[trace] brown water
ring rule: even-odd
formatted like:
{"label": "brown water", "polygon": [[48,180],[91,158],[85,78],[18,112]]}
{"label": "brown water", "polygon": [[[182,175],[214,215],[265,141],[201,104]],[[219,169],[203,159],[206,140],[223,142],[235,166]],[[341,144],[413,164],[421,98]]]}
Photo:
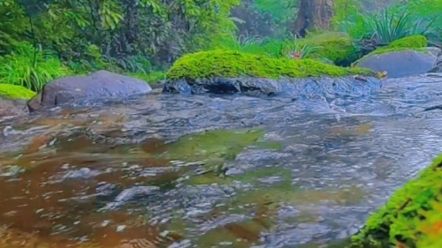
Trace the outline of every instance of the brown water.
{"label": "brown water", "polygon": [[[358,99],[341,97],[312,98],[299,101],[288,99],[263,99],[235,96],[224,97],[163,95],[155,94],[142,98],[53,111],[20,119],[3,120],[0,125],[0,194],[0,247],[323,247],[333,241],[347,238],[363,224],[369,213],[386,201],[391,193],[427,165],[440,150],[442,143],[441,113],[437,111],[424,112],[424,108],[437,105],[441,92],[436,79],[421,78],[409,83],[392,82],[373,96]],[[150,186],[134,197],[124,198],[121,192],[133,192],[135,186]],[[212,129],[222,129],[231,131],[209,131],[201,136],[196,135]]]}

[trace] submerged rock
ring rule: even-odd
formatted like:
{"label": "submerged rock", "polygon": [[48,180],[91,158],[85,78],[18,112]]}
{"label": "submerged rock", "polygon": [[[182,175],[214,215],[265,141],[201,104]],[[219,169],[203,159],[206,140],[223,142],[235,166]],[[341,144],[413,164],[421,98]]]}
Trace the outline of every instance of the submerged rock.
{"label": "submerged rock", "polygon": [[60,78],[53,81],[44,86],[43,91],[28,102],[29,111],[35,111],[42,107],[53,107],[68,103],[79,103],[79,101],[97,101],[105,98],[116,97],[125,97],[138,94],[145,94],[151,92],[152,88],[145,82],[141,80],[103,70],[101,70],[86,76],[77,76]]}
{"label": "submerged rock", "polygon": [[113,209],[117,208],[121,206],[130,201],[134,200],[138,198],[149,196],[154,194],[158,192],[159,188],[160,187],[154,186],[136,186],[131,188],[123,190],[120,194],[118,194],[114,201],[106,204],[106,206],[101,210]]}
{"label": "submerged rock", "polygon": [[418,35],[419,36],[412,36],[394,41],[389,45],[378,49],[362,58],[356,63],[357,66],[379,72],[387,72],[388,78],[398,78],[427,73],[436,66],[440,49],[436,48],[425,48],[427,45],[426,37]]}
{"label": "submerged rock", "polygon": [[420,173],[417,179],[409,181],[404,187],[396,192],[384,206],[370,217],[360,232],[352,237],[351,243],[348,247],[354,248],[371,247],[375,248],[392,247],[417,247],[434,248],[442,246],[442,230],[441,226],[442,220],[442,205],[441,201],[442,191],[442,155],[439,155],[430,166]]}

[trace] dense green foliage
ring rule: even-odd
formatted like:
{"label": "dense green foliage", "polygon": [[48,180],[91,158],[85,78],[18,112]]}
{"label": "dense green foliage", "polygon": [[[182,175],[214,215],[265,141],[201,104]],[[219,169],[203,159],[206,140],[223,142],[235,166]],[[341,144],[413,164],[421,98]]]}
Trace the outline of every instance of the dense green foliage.
{"label": "dense green foliage", "polygon": [[374,12],[369,12],[359,11],[362,7],[359,1],[353,0],[349,1],[341,0],[336,0],[339,4],[339,8],[343,8],[348,11],[344,11],[335,16],[334,21],[334,25],[336,29],[346,32],[355,39],[366,38],[373,38],[377,43],[385,45],[394,40],[408,36],[420,34],[429,37],[431,41],[440,42],[442,33],[442,22],[439,11],[442,7],[442,0],[409,0],[405,5],[403,1],[397,1],[396,5]]}
{"label": "dense green foliage", "polygon": [[215,77],[222,77],[231,78],[245,76],[249,77],[270,78],[277,78],[284,77],[295,78],[329,76],[342,76],[354,74],[371,74],[371,71],[358,68],[343,68],[336,66],[323,63],[315,60],[309,59],[295,60],[287,58],[272,58],[268,56],[243,53],[235,51],[217,50],[207,51],[190,54],[185,55],[176,61],[167,74],[167,79],[179,79],[183,78],[192,80],[195,79]]}
{"label": "dense green foliage", "polygon": [[[3,55],[2,64],[10,64],[11,69],[0,72],[0,81],[20,85],[39,90],[42,84],[64,73],[84,74],[92,70],[103,69],[131,73],[148,73],[168,65],[184,53],[208,48],[214,40],[220,37],[232,35],[235,30],[235,23],[230,17],[231,7],[240,4],[239,0],[210,1],[190,0],[143,0],[139,1],[133,0],[118,1],[114,0],[46,0],[42,1],[30,0],[0,0],[0,55]],[[20,69],[15,65],[20,62]]]}
{"label": "dense green foliage", "polygon": [[0,61],[3,66],[0,70],[0,83],[18,84],[38,92],[46,82],[64,75],[85,74],[95,70],[104,69],[137,77],[149,82],[154,82],[165,79],[165,71],[173,62],[184,54],[213,49],[223,49],[281,58],[301,59],[306,58],[320,59],[332,64],[347,65],[380,46],[384,46],[395,40],[412,35],[420,34],[427,37],[430,45],[441,43],[442,25],[438,11],[442,6],[442,0],[409,0],[407,4],[393,0],[397,4],[386,8],[379,6],[370,12],[364,10],[373,6],[372,1],[342,0],[334,0],[334,16],[332,20],[332,31],[345,32],[348,36],[323,38],[323,33],[318,36],[311,34],[305,39],[297,39],[291,34],[296,18],[298,0],[271,1],[267,0],[212,0],[208,1],[194,0],[129,0],[120,1],[112,0],[2,0],[0,4]]}

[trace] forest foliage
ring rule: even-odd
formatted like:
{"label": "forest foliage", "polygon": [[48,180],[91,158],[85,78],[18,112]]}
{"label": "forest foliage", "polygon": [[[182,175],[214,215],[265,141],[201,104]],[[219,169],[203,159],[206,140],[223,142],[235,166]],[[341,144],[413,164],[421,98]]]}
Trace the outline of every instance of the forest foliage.
{"label": "forest foliage", "polygon": [[[304,44],[300,45],[299,40],[293,34],[293,25],[296,19],[298,2],[304,0],[283,0],[279,1],[261,0],[121,0],[0,0],[0,64],[0,83],[8,83],[25,86],[36,91],[40,90],[45,83],[63,75],[82,74],[101,69],[134,75],[149,81],[156,81],[164,78],[164,71],[178,58],[184,54],[197,51],[221,48],[282,56],[287,54],[285,50],[290,49],[306,55],[316,48]],[[410,0],[405,4],[398,0],[387,8],[384,1],[333,0],[333,8],[332,31],[345,31],[355,40],[373,39],[379,44],[387,44],[396,39],[415,34],[423,34],[435,43],[440,42],[442,20],[438,18],[438,10],[442,9],[442,0]],[[364,11],[371,5],[372,11]],[[324,31],[311,30],[312,33]]]}

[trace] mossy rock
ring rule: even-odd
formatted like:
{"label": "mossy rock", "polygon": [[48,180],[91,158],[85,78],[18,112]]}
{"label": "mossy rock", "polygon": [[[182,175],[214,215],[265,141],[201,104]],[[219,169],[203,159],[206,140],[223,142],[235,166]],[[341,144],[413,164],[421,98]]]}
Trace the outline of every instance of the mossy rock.
{"label": "mossy rock", "polygon": [[372,52],[368,55],[367,56],[386,53],[391,52],[406,50],[412,49],[413,50],[419,51],[426,52],[425,48],[428,44],[428,41],[426,37],[421,35],[413,35],[415,36],[410,36],[396,40],[390,43],[389,45],[379,48]]}
{"label": "mossy rock", "polygon": [[170,80],[177,80],[182,79],[191,80],[218,77],[232,78],[243,77],[268,78],[274,79],[283,78],[295,78],[318,77],[326,76],[333,77],[338,77],[357,74],[372,75],[372,71],[360,68],[342,68],[337,66],[326,64],[316,60],[308,59],[295,60],[287,58],[273,58],[268,56],[251,54],[228,50],[212,50],[210,51],[204,51],[191,54],[186,54],[177,60],[167,73],[166,77]]}
{"label": "mossy rock", "polygon": [[375,248],[394,247],[421,248],[431,248],[442,247],[442,154],[435,159],[431,165],[422,171],[416,179],[410,181],[402,188],[396,191],[387,203],[379,210],[370,216],[364,228],[357,234],[352,237],[351,243],[348,247],[354,248],[371,247]]}
{"label": "mossy rock", "polygon": [[35,96],[37,94],[36,93],[24,87],[10,84],[0,84],[0,96],[2,95],[10,98],[19,99],[29,99]]}
{"label": "mossy rock", "polygon": [[330,32],[308,37],[300,41],[300,45],[309,45],[315,48],[313,53],[308,57],[323,59],[327,59],[331,61],[337,65],[349,64],[357,59],[357,51],[353,43],[351,38],[348,34],[339,32]]}

